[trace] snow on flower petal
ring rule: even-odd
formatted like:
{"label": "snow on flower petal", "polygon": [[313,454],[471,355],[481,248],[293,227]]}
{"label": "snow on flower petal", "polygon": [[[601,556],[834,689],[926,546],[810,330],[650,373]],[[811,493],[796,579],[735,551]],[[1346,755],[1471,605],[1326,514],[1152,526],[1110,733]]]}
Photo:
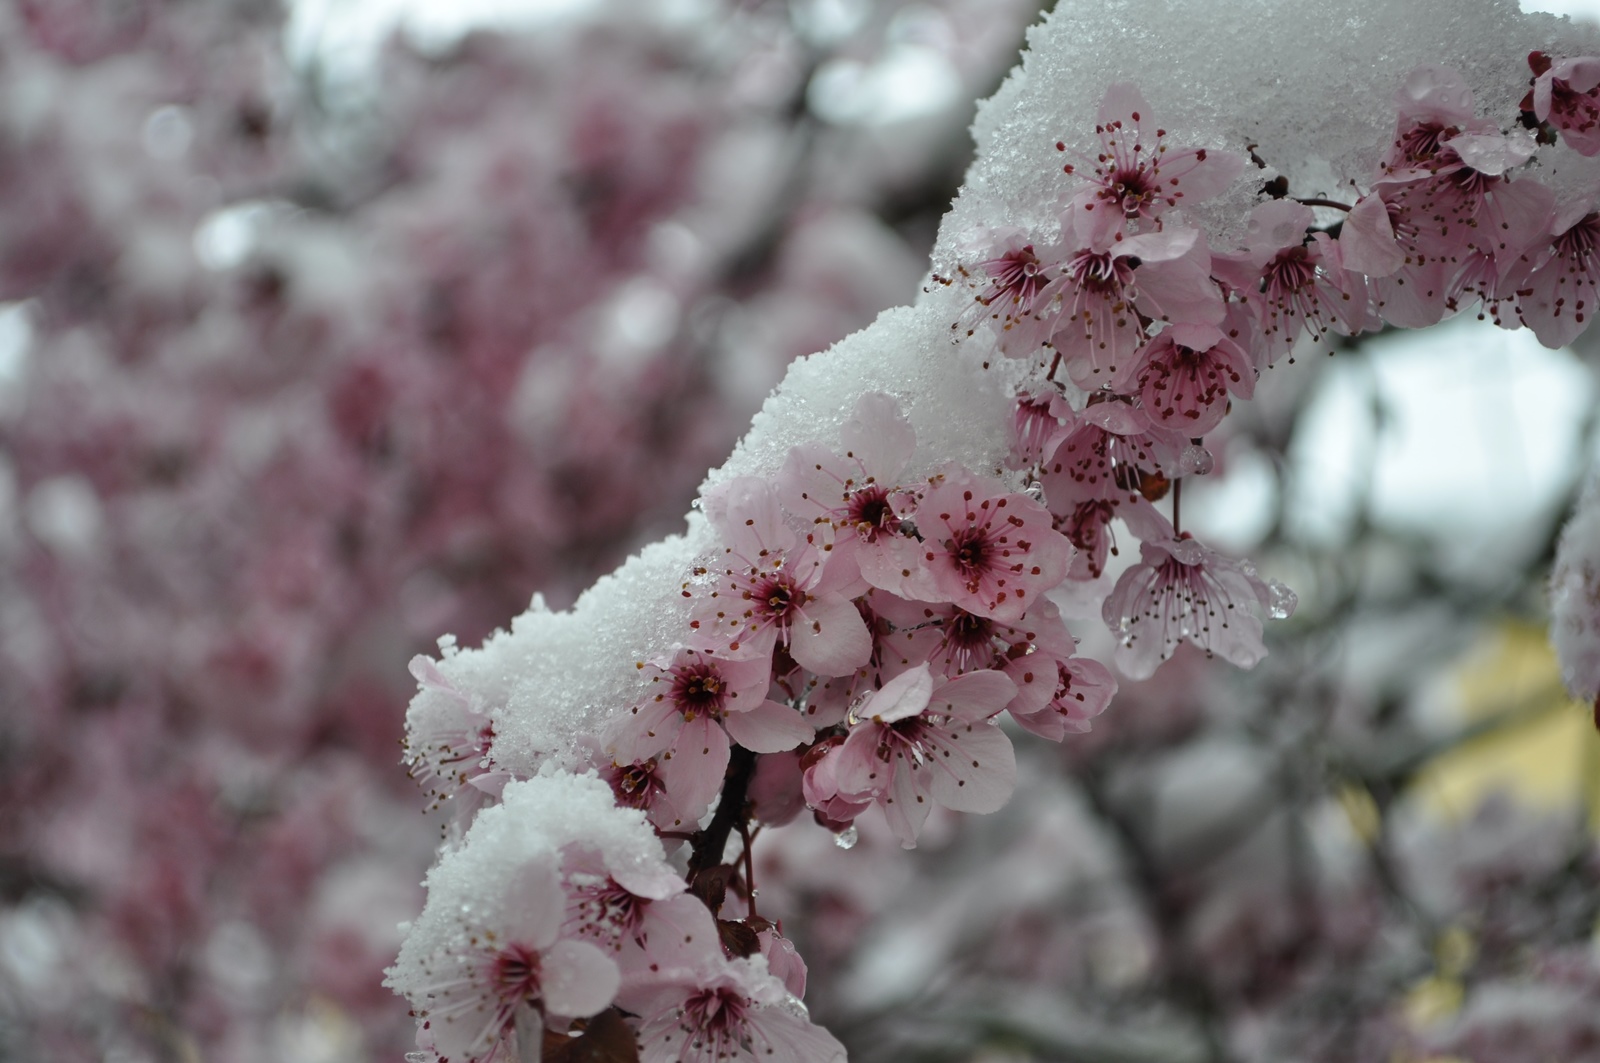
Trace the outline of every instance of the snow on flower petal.
{"label": "snow on flower petal", "polygon": [[538,1018],[531,1026],[564,1028],[565,1020],[593,1015],[610,1005],[622,981],[616,961],[590,941],[562,938],[570,898],[560,872],[565,848],[580,843],[606,868],[646,892],[664,896],[677,886],[660,844],[641,812],[616,806],[610,788],[597,777],[554,773],[507,784],[500,804],[481,811],[459,845],[446,851],[427,879],[428,901],[407,935],[386,983],[409,997],[428,1040],[439,1054],[461,1063],[493,1059],[502,1049],[513,1054],[526,1017]]}

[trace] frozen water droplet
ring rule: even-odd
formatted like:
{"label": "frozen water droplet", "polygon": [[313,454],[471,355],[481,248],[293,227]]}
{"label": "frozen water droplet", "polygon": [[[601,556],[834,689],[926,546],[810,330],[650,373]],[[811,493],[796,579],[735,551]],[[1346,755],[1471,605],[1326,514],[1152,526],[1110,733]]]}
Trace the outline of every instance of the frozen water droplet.
{"label": "frozen water droplet", "polygon": [[853,848],[858,841],[859,835],[857,828],[853,824],[835,835],[834,841],[839,848],[847,850]]}
{"label": "frozen water droplet", "polygon": [[1042,485],[1039,481],[1035,480],[1029,482],[1024,489],[1024,493],[1036,501],[1044,503],[1044,490]]}
{"label": "frozen water droplet", "polygon": [[1214,469],[1214,459],[1211,453],[1203,447],[1196,444],[1191,444],[1181,453],[1179,465],[1181,472],[1186,475],[1207,475]]}
{"label": "frozen water droplet", "polygon": [[691,502],[691,508],[697,510],[701,509],[703,505],[702,498],[697,495]]}
{"label": "frozen water droplet", "polygon": [[1269,598],[1268,607],[1269,615],[1274,619],[1287,619],[1292,615],[1298,605],[1298,597],[1295,592],[1282,583],[1276,580],[1270,580],[1268,584]]}

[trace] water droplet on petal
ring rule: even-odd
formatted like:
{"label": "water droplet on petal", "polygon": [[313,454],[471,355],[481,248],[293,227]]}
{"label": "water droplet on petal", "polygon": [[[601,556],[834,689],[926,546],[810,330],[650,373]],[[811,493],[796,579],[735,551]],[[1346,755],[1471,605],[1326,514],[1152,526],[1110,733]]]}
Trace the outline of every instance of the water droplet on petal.
{"label": "water droplet on petal", "polygon": [[1180,472],[1186,475],[1207,475],[1214,469],[1214,459],[1211,453],[1203,447],[1196,444],[1190,444],[1181,454],[1179,464]]}
{"label": "water droplet on petal", "polygon": [[1276,580],[1270,580],[1268,584],[1269,597],[1268,606],[1269,615],[1274,619],[1287,619],[1292,615],[1298,604],[1298,597],[1295,592],[1282,583]]}
{"label": "water droplet on petal", "polygon": [[859,835],[857,828],[852,824],[836,834],[833,841],[839,848],[847,850],[853,848],[858,841]]}

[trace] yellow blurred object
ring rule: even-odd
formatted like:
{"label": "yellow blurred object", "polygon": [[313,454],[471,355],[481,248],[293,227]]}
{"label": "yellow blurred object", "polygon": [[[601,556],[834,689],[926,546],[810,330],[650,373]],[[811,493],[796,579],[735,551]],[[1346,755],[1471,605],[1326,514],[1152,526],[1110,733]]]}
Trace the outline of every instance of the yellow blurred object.
{"label": "yellow blurred object", "polygon": [[1477,951],[1476,943],[1471,934],[1463,927],[1458,925],[1447,928],[1439,936],[1434,947],[1436,963],[1440,974],[1455,977],[1465,972],[1470,965]]}
{"label": "yellow blurred object", "polygon": [[1435,974],[1421,980],[1407,993],[1402,1006],[1408,1024],[1415,1029],[1423,1029],[1441,1022],[1458,1012],[1464,999],[1464,987],[1458,979]]}
{"label": "yellow blurred object", "polygon": [[1370,844],[1378,838],[1381,828],[1381,813],[1373,797],[1363,785],[1346,783],[1337,790],[1335,796],[1345,814],[1354,833],[1363,841]]}
{"label": "yellow blurred object", "polygon": [[1414,791],[1428,808],[1447,818],[1463,819],[1473,814],[1484,797],[1501,790],[1535,808],[1554,810],[1582,802],[1587,808],[1591,825],[1600,823],[1600,742],[1587,709],[1568,698],[1561,683],[1558,663],[1543,628],[1509,620],[1488,633],[1467,656],[1452,681],[1464,723],[1483,722],[1504,714],[1507,722],[1434,758],[1417,775]]}

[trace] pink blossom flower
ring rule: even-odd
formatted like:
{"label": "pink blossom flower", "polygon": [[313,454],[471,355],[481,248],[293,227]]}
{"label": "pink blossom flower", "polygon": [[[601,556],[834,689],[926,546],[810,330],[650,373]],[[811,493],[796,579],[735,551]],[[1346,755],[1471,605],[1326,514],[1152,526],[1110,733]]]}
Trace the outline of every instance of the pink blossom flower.
{"label": "pink blossom flower", "polygon": [[435,809],[454,796],[467,802],[458,810],[460,819],[467,819],[485,798],[497,796],[511,774],[494,767],[491,755],[494,733],[492,722],[442,674],[433,660],[419,654],[410,661],[410,670],[425,693],[414,700],[408,714],[404,763]]}
{"label": "pink blossom flower", "polygon": [[1117,689],[1116,679],[1102,663],[1088,658],[1071,657],[1056,660],[1055,693],[1045,705],[1031,711],[1023,711],[1015,703],[1011,708],[1011,715],[1018,725],[1031,733],[1048,740],[1059,742],[1069,733],[1084,733],[1091,729],[1091,720],[1107,709]]}
{"label": "pink blossom flower", "polygon": [[1020,229],[1002,228],[983,232],[968,244],[975,255],[988,255],[971,267],[958,266],[958,279],[945,283],[960,283],[972,297],[952,327],[958,337],[974,335],[978,328],[985,327],[994,334],[1001,351],[1011,357],[1029,357],[1047,341],[1054,326],[1054,315],[1045,312],[1050,302],[1050,284],[1060,276],[1063,256],[1059,248],[1030,241]]}
{"label": "pink blossom flower", "polygon": [[1422,64],[1410,71],[1393,96],[1398,114],[1395,136],[1380,165],[1381,171],[1385,173],[1426,165],[1434,158],[1445,140],[1463,131],[1481,132],[1494,130],[1494,123],[1475,118],[1473,92],[1458,72],[1441,66]]}
{"label": "pink blossom flower", "polygon": [[1528,57],[1529,65],[1536,77],[1533,88],[1521,104],[1523,110],[1533,112],[1539,122],[1548,122],[1560,131],[1562,139],[1573,149],[1586,156],[1600,155],[1600,58],[1586,57],[1567,58],[1554,63],[1545,53],[1534,51]]}
{"label": "pink blossom flower", "polygon": [[871,795],[857,795],[841,792],[837,771],[841,761],[839,754],[846,739],[846,734],[830,734],[813,745],[802,758],[802,791],[808,808],[813,810],[819,823],[836,832],[844,830],[858,816],[873,804]]}
{"label": "pink blossom flower", "polygon": [[487,1063],[516,1057],[518,1041],[527,1033],[537,1038],[548,1019],[582,1018],[596,1014],[613,1002],[621,980],[615,961],[590,942],[560,939],[565,907],[554,855],[530,858],[515,874],[514,905],[496,906],[500,917],[486,925],[465,911],[460,916],[463,925],[453,942],[423,957],[403,954],[390,979],[402,978],[420,1023],[419,1040],[450,1063]]}
{"label": "pink blossom flower", "polygon": [[663,863],[645,862],[641,864],[595,846],[576,843],[565,846],[562,853],[561,872],[566,905],[563,936],[588,939],[615,953],[621,951],[625,944],[647,938],[646,921],[654,903],[683,893],[686,888],[684,880]]}
{"label": "pink blossom flower", "polygon": [[720,790],[730,754],[730,738],[755,752],[778,752],[793,748],[813,735],[812,727],[790,707],[765,699],[770,667],[766,657],[729,660],[684,647],[668,660],[640,664],[650,683],[641,701],[612,721],[601,740],[621,763],[638,762],[660,754],[658,774],[678,811],[697,820]]}
{"label": "pink blossom flower", "polygon": [[1114,398],[1091,404],[1078,414],[1044,464],[1041,478],[1052,513],[1063,517],[1085,501],[1107,501],[1119,505],[1142,496],[1158,498],[1165,494],[1167,478],[1176,474],[1186,437],[1152,419],[1150,412]]}
{"label": "pink blossom flower", "polygon": [[1318,341],[1330,330],[1350,336],[1377,323],[1371,311],[1365,279],[1344,267],[1338,245],[1324,233],[1307,234],[1313,223],[1312,209],[1299,203],[1279,200],[1261,204],[1252,211],[1244,253],[1213,256],[1213,270],[1242,296],[1255,317],[1267,365],[1289,350],[1304,331]]}
{"label": "pink blossom flower", "polygon": [[1151,222],[1167,209],[1200,203],[1221,193],[1244,171],[1245,159],[1236,153],[1202,148],[1173,149],[1165,143],[1166,129],[1154,128],[1150,107],[1139,90],[1131,81],[1112,83],[1100,104],[1095,132],[1102,146],[1090,174],[1069,163],[1064,170],[1087,178],[1093,186],[1074,198],[1074,207],[1079,210],[1099,209],[1115,221],[1139,219]]}
{"label": "pink blossom flower", "polygon": [[892,625],[880,612],[881,607],[901,600],[896,596],[878,589],[871,589],[854,603],[871,637],[871,650],[866,663],[847,676],[812,678],[806,683],[802,697],[807,721],[819,731],[843,722],[849,707],[866,691],[874,689],[887,679],[916,663],[905,659],[892,638]]}
{"label": "pink blossom flower", "polygon": [[900,484],[899,479],[915,448],[915,433],[893,398],[882,392],[871,392],[860,397],[851,416],[841,428],[842,456],[816,443],[793,447],[775,483],[779,497],[787,511],[821,526],[832,549],[827,561],[830,569],[845,573],[854,568],[869,585],[901,594],[917,563],[918,545],[902,528],[916,504],[917,493]]}
{"label": "pink blossom flower", "polygon": [[840,795],[857,799],[869,797],[882,808],[891,830],[905,848],[912,848],[933,803],[963,812],[986,813],[998,810],[1009,799],[1016,782],[1016,763],[1010,740],[988,721],[1016,696],[1016,686],[1008,676],[996,671],[976,671],[936,682],[926,663],[901,674],[866,699],[856,711],[858,720],[837,752],[833,768]]}
{"label": "pink blossom flower", "polygon": [[1232,394],[1245,399],[1253,395],[1256,372],[1245,349],[1214,327],[1201,325],[1175,325],[1162,331],[1147,345],[1136,365],[1135,384],[1144,409],[1155,422],[1191,437],[1203,435],[1220,423]]}
{"label": "pink blossom flower", "polygon": [[1124,674],[1137,679],[1147,678],[1185,640],[1242,668],[1252,668],[1267,653],[1261,641],[1262,625],[1251,606],[1281,618],[1293,611],[1294,597],[1287,589],[1263,583],[1249,563],[1234,560],[1214,552],[1188,536],[1170,537],[1162,539],[1147,534],[1141,548],[1141,561],[1124,572],[1103,605],[1103,618],[1120,640],[1114,659]]}
{"label": "pink blossom flower", "polygon": [[640,1008],[641,1024],[639,1033],[640,1063],[844,1063],[845,1050],[831,1034],[810,1022],[803,1006],[789,994],[782,981],[767,972],[758,960],[727,960],[665,989]]}
{"label": "pink blossom flower", "polygon": [[1517,280],[1518,314],[1543,345],[1556,349],[1573,341],[1589,326],[1596,309],[1597,286],[1600,282],[1600,215],[1585,204],[1578,204],[1568,208],[1554,224],[1554,236],[1542,249],[1525,255],[1523,279]]}
{"label": "pink blossom flower", "polygon": [[1004,492],[995,484],[952,466],[925,496],[916,513],[917,526],[923,539],[923,577],[912,596],[956,603],[970,612],[1008,622],[1018,620],[1034,601],[1062,581],[1070,561],[1071,545],[1052,528],[1048,510],[1026,494]]}
{"label": "pink blossom flower", "polygon": [[1011,450],[1007,466],[1016,469],[1025,469],[1038,464],[1053,451],[1061,434],[1071,422],[1073,415],[1069,402],[1059,392],[1048,391],[1040,394],[1024,393],[1017,394],[1013,413]]}
{"label": "pink blossom flower", "polygon": [[936,675],[948,677],[979,670],[1000,670],[1010,677],[1018,689],[1015,698],[1005,707],[1013,713],[1030,713],[1045,705],[1056,691],[1056,662],[1072,655],[1075,643],[1062,620],[1057,605],[1043,597],[1017,622],[1007,623],[970,613],[954,605],[901,601],[885,602],[881,610],[896,628],[889,640],[898,659],[919,664],[926,662]]}
{"label": "pink blossom flower", "polygon": [[1425,327],[1435,323],[1458,302],[1463,285],[1452,285],[1453,265],[1468,255],[1483,255],[1493,262],[1496,275],[1504,278],[1523,254],[1547,233],[1556,197],[1547,187],[1527,177],[1512,181],[1507,172],[1527,159],[1532,149],[1529,140],[1492,133],[1457,135],[1444,142],[1426,167],[1407,170],[1378,182],[1375,191],[1384,208],[1361,201],[1348,220],[1354,227],[1340,238],[1340,250],[1354,253],[1358,262],[1367,267],[1391,264],[1397,254],[1401,263],[1372,284],[1383,319],[1405,327]]}
{"label": "pink blossom flower", "polygon": [[[715,588],[701,598],[692,611],[690,625],[700,649],[725,657],[769,656],[780,641],[799,665],[826,676],[847,675],[864,663],[871,651],[871,639],[857,610],[835,582],[825,582],[824,555],[811,536],[801,540],[783,521],[775,491],[767,481],[754,477],[738,477],[709,490],[703,499],[706,515],[724,542],[726,563]],[[844,580],[859,578],[852,572]]]}
{"label": "pink blossom flower", "polygon": [[661,757],[655,756],[623,760],[599,751],[599,742],[591,739],[586,750],[586,758],[610,789],[618,806],[643,811],[658,832],[679,831],[687,823],[693,824],[699,815],[689,816],[686,809],[680,809],[673,795],[667,792],[667,784],[661,773]]}
{"label": "pink blossom flower", "polygon": [[1126,237],[1120,231],[1103,238],[1091,232],[1066,261],[1060,279],[1051,285],[1048,307],[1056,322],[1050,339],[1074,383],[1089,390],[1109,385],[1146,339],[1146,321],[1218,324],[1225,315],[1220,293],[1209,277],[1209,255],[1197,229],[1177,227]]}

